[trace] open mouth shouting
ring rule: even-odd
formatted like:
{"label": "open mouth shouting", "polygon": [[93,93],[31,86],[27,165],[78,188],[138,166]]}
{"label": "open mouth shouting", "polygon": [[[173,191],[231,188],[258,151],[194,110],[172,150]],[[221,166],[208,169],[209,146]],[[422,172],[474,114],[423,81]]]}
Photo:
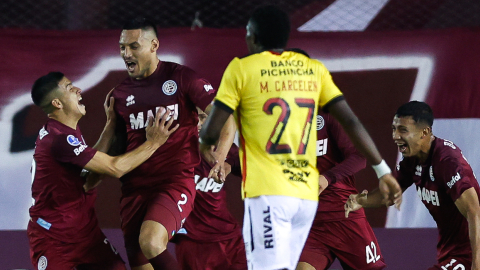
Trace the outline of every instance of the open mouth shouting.
{"label": "open mouth shouting", "polygon": [[135,69],[137,65],[137,63],[133,61],[125,61],[126,67],[128,72],[130,73],[134,73]]}
{"label": "open mouth shouting", "polygon": [[399,152],[403,154],[404,153],[406,152],[407,148],[407,144],[402,142],[396,142],[398,149]]}

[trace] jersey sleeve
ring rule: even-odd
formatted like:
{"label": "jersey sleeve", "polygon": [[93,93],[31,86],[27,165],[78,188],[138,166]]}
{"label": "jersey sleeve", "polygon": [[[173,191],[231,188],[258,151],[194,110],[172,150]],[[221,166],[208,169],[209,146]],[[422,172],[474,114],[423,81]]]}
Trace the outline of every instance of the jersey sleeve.
{"label": "jersey sleeve", "polygon": [[226,162],[231,165],[231,173],[234,175],[241,177],[241,168],[239,156],[239,152],[238,147],[234,144],[233,144],[229,151],[228,155],[227,156]]}
{"label": "jersey sleeve", "polygon": [[394,176],[397,180],[401,188],[404,190],[411,186],[413,183],[413,174],[414,172],[408,169],[407,162],[403,159],[396,167],[393,173]]}
{"label": "jersey sleeve", "polygon": [[197,107],[204,111],[208,105],[212,102],[217,92],[210,83],[206,79],[202,78],[194,71],[184,66],[185,69],[182,75],[182,83],[186,85],[187,94],[189,98],[195,105]]}
{"label": "jersey sleeve", "polygon": [[226,69],[223,75],[217,95],[216,99],[234,111],[235,111],[239,104],[241,98],[239,89],[240,90],[242,87],[243,82],[242,78],[242,74],[244,74],[241,69],[240,59],[234,58],[230,63]]}
{"label": "jersey sleeve", "polygon": [[326,122],[325,124],[328,128],[329,137],[334,141],[343,155],[344,159],[338,164],[331,169],[322,173],[327,179],[330,183],[339,182],[348,178],[366,167],[366,159],[358,151],[350,140],[348,136],[344,131],[340,124],[330,115],[327,115],[327,117],[324,117]]}
{"label": "jersey sleeve", "polygon": [[326,67],[321,63],[320,64],[320,74],[321,90],[319,103],[320,107],[323,107],[333,99],[343,95],[343,94],[335,84],[330,73]]}
{"label": "jersey sleeve", "polygon": [[77,138],[72,135],[62,135],[57,136],[52,143],[52,153],[55,159],[60,162],[65,163],[72,164],[82,168],[91,160],[97,151],[94,149],[86,145],[81,139]]}
{"label": "jersey sleeve", "polygon": [[[448,156],[440,161],[440,163],[434,167],[434,174],[435,179],[439,179],[444,187],[447,193],[451,198],[455,202],[462,194],[466,190],[473,187],[472,182],[477,180],[473,178],[473,174],[471,168],[462,161],[464,157],[456,157]],[[440,177],[435,177],[437,175]]]}

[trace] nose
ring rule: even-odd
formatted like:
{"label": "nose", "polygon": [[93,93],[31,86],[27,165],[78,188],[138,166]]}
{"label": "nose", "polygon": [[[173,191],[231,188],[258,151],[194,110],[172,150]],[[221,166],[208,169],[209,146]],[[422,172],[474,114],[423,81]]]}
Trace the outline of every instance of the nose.
{"label": "nose", "polygon": [[132,55],[132,53],[131,48],[130,50],[128,46],[126,46],[124,50],[124,58],[130,58]]}
{"label": "nose", "polygon": [[79,94],[83,91],[78,87],[75,87],[75,90],[77,94]]}
{"label": "nose", "polygon": [[395,130],[392,131],[392,136],[393,140],[397,140],[401,139],[397,131]]}

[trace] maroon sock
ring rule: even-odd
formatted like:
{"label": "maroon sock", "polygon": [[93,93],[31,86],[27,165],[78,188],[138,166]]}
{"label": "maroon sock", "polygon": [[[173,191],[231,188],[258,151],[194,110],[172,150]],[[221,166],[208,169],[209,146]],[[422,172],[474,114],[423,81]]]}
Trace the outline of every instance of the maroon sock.
{"label": "maroon sock", "polygon": [[149,259],[150,264],[153,266],[154,270],[181,270],[177,262],[173,256],[167,251],[169,250],[165,250],[165,251],[161,253],[155,257],[151,259]]}

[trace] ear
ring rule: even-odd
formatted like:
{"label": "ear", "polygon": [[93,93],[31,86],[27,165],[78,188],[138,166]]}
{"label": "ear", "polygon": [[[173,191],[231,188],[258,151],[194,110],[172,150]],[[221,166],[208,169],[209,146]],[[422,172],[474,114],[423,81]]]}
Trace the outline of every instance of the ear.
{"label": "ear", "polygon": [[159,47],[159,42],[157,38],[153,38],[155,39],[152,39],[151,44],[151,51],[152,53],[157,51]]}
{"label": "ear", "polygon": [[61,102],[58,98],[56,98],[51,101],[52,106],[58,109],[62,109],[63,108],[63,104]]}
{"label": "ear", "polygon": [[432,132],[432,128],[430,127],[425,127],[424,129],[423,127],[422,134],[422,138],[425,137],[430,137],[430,136]]}

